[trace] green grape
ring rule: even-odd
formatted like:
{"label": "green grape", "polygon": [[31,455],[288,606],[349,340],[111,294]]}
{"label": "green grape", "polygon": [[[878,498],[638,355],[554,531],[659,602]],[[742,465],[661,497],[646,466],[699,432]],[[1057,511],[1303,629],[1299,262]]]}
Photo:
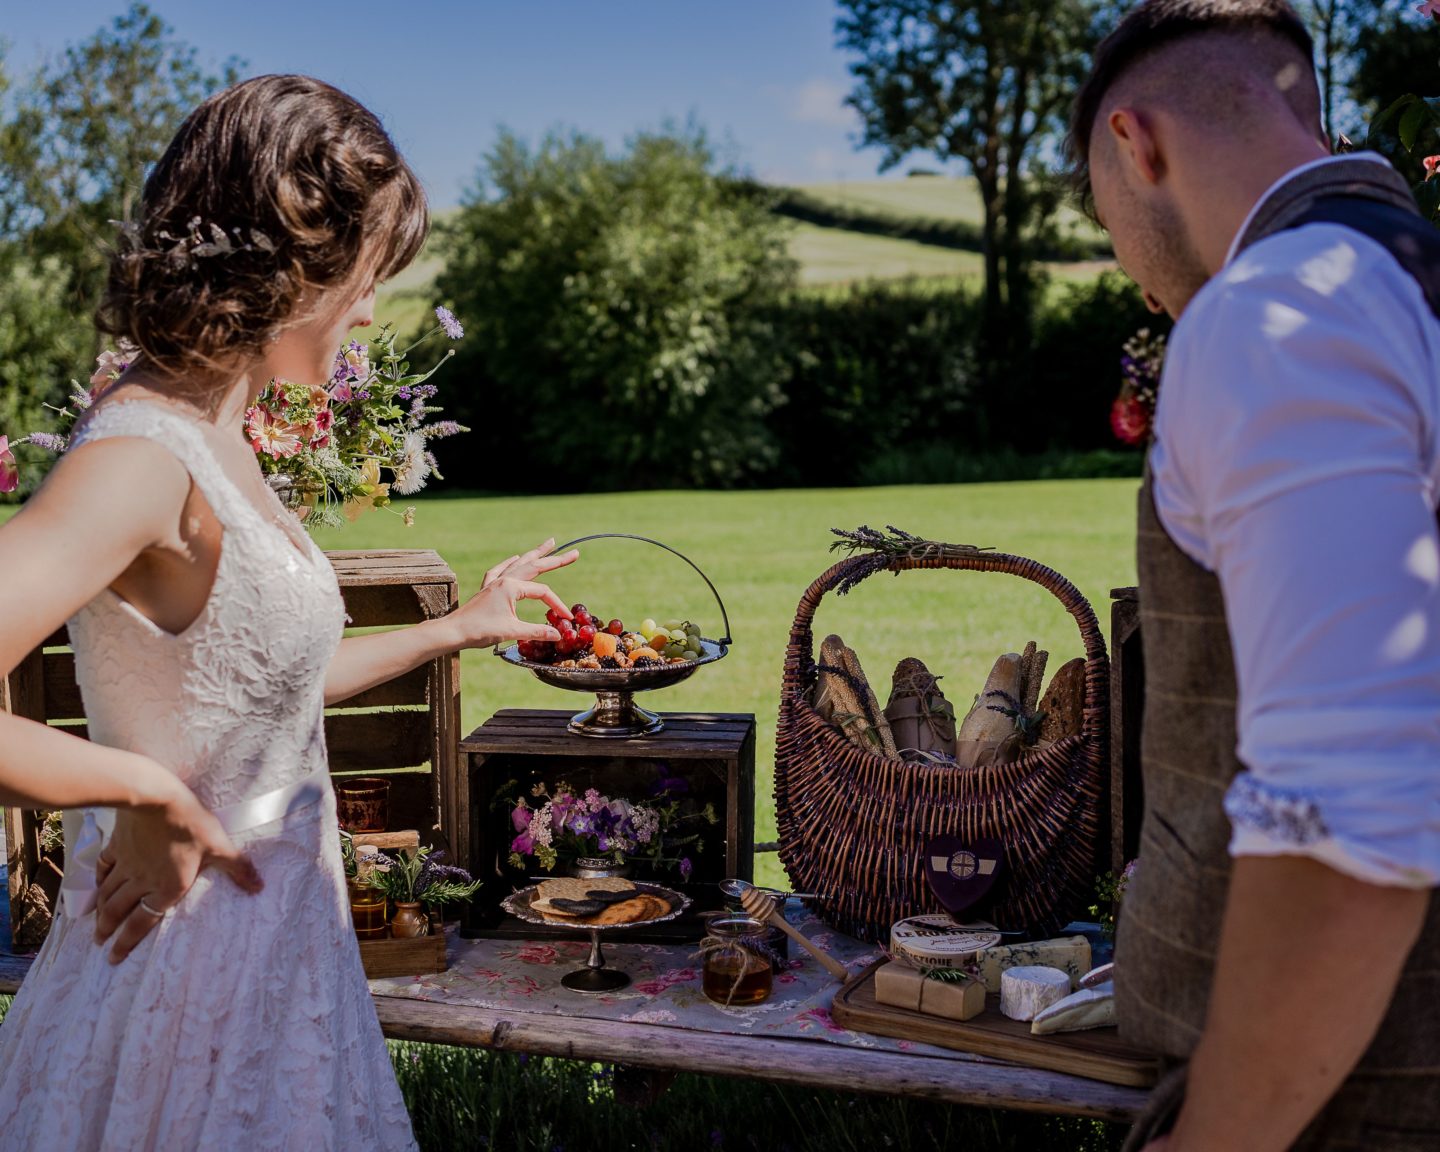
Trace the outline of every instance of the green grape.
{"label": "green grape", "polygon": [[669,629],[670,639],[683,645],[687,638],[687,634],[680,628]]}
{"label": "green grape", "polygon": [[683,645],[673,642],[665,646],[664,653],[667,659],[679,658],[684,656],[685,652]]}
{"label": "green grape", "polygon": [[681,628],[684,622],[679,619],[672,619],[661,622],[661,627],[667,631]]}
{"label": "green grape", "polygon": [[658,627],[656,621],[652,618],[645,618],[640,627],[639,631],[647,638],[656,634]]}

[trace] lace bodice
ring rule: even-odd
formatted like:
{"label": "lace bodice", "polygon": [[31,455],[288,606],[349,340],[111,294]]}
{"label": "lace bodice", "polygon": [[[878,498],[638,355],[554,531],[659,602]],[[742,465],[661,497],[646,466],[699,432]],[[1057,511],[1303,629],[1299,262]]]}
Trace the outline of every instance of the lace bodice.
{"label": "lace bodice", "polygon": [[195,423],[160,403],[136,400],[102,406],[88,417],[75,437],[75,446],[112,436],[141,437],[163,444],[185,467],[224,530],[221,553],[211,594],[199,616],[180,634],[167,633],[107,588],[68,622],[91,737],[102,743],[151,756],[177,773],[208,807],[215,808],[283,786],[324,765],[323,690],[326,671],[341,637],[346,619],[333,570],[321,551],[306,537],[303,554],[283,529],[244,497],[223,471]]}
{"label": "lace bodice", "polygon": [[[158,440],[182,462],[224,529],[218,569],[206,606],[185,631],[170,635],[112,592],[102,592],[69,622],[92,739],[145,754],[174,770],[220,818],[265,808],[277,792],[299,794],[278,813],[225,825],[265,881],[262,893],[249,895],[209,868],[123,962],[114,966],[94,940],[94,913],[66,900],[0,1031],[0,1147],[39,1152],[168,1152],[172,1149],[357,1149],[412,1152],[415,1143],[363,973],[342,873],[334,797],[324,775],[323,684],[346,621],[335,577],[324,555],[307,540],[303,552],[228,480],[198,426],[159,402],[130,401],[99,407],[76,434],[77,445],[116,435]],[[78,836],[69,842],[69,884],[86,876]],[[87,831],[108,814],[88,813]]]}

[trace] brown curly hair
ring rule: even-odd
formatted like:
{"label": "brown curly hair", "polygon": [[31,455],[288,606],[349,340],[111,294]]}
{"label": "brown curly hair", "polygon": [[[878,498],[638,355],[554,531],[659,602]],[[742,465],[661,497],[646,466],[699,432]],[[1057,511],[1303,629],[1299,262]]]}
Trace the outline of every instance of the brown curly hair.
{"label": "brown curly hair", "polygon": [[256,358],[280,332],[308,318],[303,296],[353,284],[358,292],[372,280],[386,280],[414,260],[427,235],[430,221],[423,189],[375,115],[352,98],[322,81],[299,75],[267,75],[248,80],[212,96],[190,114],[145,183],[137,221],[124,225],[110,264],[105,294],[95,316],[98,329],[136,344],[146,368],[186,395],[196,399]]}

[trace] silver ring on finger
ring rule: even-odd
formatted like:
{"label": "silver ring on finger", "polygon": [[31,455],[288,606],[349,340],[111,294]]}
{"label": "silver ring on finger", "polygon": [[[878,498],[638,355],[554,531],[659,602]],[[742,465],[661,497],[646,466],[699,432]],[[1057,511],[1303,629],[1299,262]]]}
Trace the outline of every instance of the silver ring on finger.
{"label": "silver ring on finger", "polygon": [[158,909],[149,904],[146,898],[142,896],[139,901],[139,907],[149,914],[158,918],[163,918],[167,915],[168,910]]}

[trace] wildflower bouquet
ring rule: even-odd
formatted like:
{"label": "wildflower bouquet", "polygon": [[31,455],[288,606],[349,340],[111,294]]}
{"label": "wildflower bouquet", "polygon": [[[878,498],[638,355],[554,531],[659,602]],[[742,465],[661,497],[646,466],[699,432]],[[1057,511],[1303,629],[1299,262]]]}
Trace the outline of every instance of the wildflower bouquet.
{"label": "wildflower bouquet", "polygon": [[[392,496],[419,493],[430,477],[441,478],[430,442],[468,430],[454,421],[431,421],[442,410],[431,403],[439,390],[429,380],[453,352],[453,348],[425,373],[413,373],[407,357],[415,346],[442,332],[454,341],[463,337],[463,327],[445,307],[435,308],[438,324],[407,349],[398,349],[394,327],[384,324],[372,345],[352,341],[337,352],[331,379],[323,387],[273,379],[245,415],[245,433],[271,486],[308,526],[338,526],[369,509],[390,506]],[[68,407],[58,410],[64,420],[73,421],[126,371],[139,350],[121,340],[115,350],[101,352],[88,389],[74,382]],[[64,434],[36,433],[11,441],[0,435],[0,493],[13,492],[19,485],[19,470],[12,448],[27,443],[60,454],[69,446]],[[402,512],[407,525],[413,522],[413,507]]]}
{"label": "wildflower bouquet", "polygon": [[[274,379],[245,415],[245,432],[273,489],[311,525],[339,526],[342,515],[353,521],[367,509],[389,506],[394,495],[412,495],[420,491],[431,476],[441,477],[429,442],[468,430],[453,421],[426,422],[441,410],[430,403],[438,390],[429,380],[454,350],[424,373],[413,373],[407,358],[412,348],[397,349],[394,328],[384,324],[372,345],[353,341],[337,352],[331,380],[323,388]],[[417,345],[442,331],[453,340],[463,336],[462,326],[446,308],[436,308],[438,325],[418,340]],[[413,507],[403,513],[407,524],[413,523]]]}
{"label": "wildflower bouquet", "polygon": [[682,880],[688,880],[694,865],[687,851],[700,852],[704,846],[699,832],[685,832],[681,826],[699,818],[713,825],[718,821],[712,803],[697,812],[683,813],[681,801],[666,789],[648,804],[636,804],[622,798],[610,799],[592,788],[582,794],[564,782],[556,784],[553,794],[543,782],[532,789],[530,801],[523,797],[516,800],[509,816],[514,833],[508,862],[517,869],[526,868],[526,858],[531,857],[546,871],[553,871],[560,861],[582,858],[607,858],[621,864],[628,859],[642,859],[657,867],[676,866]]}
{"label": "wildflower bouquet", "polygon": [[1166,343],[1165,335],[1152,335],[1148,328],[1142,328],[1125,343],[1121,360],[1122,376],[1121,390],[1111,408],[1111,425],[1113,433],[1121,442],[1131,446],[1141,446],[1147,443],[1151,436]]}

